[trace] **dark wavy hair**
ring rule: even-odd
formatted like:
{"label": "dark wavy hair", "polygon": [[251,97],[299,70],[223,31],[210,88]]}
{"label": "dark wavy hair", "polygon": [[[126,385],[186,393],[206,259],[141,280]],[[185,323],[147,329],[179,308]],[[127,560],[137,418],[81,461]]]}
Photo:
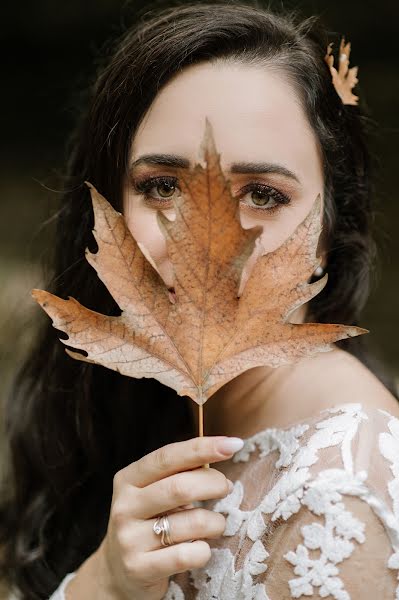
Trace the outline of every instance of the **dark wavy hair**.
{"label": "dark wavy hair", "polygon": [[[276,69],[287,75],[319,142],[323,157],[325,184],[325,226],[329,280],[323,291],[309,302],[308,321],[357,324],[369,293],[370,281],[376,252],[373,237],[374,166],[368,139],[375,125],[364,109],[361,90],[359,106],[343,105],[333,86],[330,72],[324,58],[330,40],[338,48],[341,37],[328,34],[319,16],[301,17],[298,10],[275,12],[252,3],[229,2],[191,3],[143,11],[103,57],[84,98],[84,108],[69,142],[66,172],[67,182],[56,217],[56,237],[51,278],[44,288],[62,297],[73,296],[85,306],[110,315],[121,314],[117,305],[84,257],[86,247],[96,251],[90,195],[83,181],[90,181],[122,213],[122,190],[131,142],[140,121],[162,86],[188,64],[224,59]],[[49,318],[43,315],[35,344],[18,373],[4,407],[7,466],[1,488],[0,515],[0,576],[28,600],[43,600],[53,592],[67,572],[74,571],[100,545],[107,528],[115,472],[163,444],[195,436],[191,401],[152,379],[130,379],[104,367],[69,359]],[[367,335],[337,343],[369,366],[395,392],[381,374],[366,349]]]}

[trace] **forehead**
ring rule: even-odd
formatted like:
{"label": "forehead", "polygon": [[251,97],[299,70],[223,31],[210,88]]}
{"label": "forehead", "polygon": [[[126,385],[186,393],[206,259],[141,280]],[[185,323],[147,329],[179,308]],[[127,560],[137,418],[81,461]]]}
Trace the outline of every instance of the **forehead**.
{"label": "forehead", "polygon": [[282,75],[270,68],[236,63],[214,64],[207,62],[187,67],[176,75],[161,89],[139,125],[132,144],[131,155],[133,159],[142,154],[161,152],[177,154],[187,157],[192,163],[199,162],[200,144],[204,133],[205,117],[210,120],[217,149],[221,154],[222,167],[227,169],[230,163],[244,161],[249,162],[261,159],[285,164],[294,171],[310,175],[321,167],[317,139],[307,120],[294,89]]}

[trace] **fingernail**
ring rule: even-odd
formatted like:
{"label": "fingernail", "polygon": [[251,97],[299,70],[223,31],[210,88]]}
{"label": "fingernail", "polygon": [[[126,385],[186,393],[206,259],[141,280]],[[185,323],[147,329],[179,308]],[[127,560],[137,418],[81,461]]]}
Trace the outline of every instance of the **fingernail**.
{"label": "fingernail", "polygon": [[233,454],[242,448],[245,442],[240,438],[234,437],[230,437],[222,440],[217,443],[217,448],[222,454],[227,455]]}
{"label": "fingernail", "polygon": [[229,479],[228,480],[229,488],[229,492],[233,492],[232,491],[234,487],[234,486],[233,482]]}

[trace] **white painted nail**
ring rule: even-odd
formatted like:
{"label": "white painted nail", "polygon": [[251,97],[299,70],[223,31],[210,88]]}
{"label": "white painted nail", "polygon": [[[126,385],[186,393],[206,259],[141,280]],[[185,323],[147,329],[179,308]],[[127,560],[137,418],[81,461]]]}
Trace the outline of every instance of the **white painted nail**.
{"label": "white painted nail", "polygon": [[243,448],[244,442],[241,438],[233,437],[228,438],[224,439],[217,442],[217,448],[222,454],[229,455],[234,453]]}

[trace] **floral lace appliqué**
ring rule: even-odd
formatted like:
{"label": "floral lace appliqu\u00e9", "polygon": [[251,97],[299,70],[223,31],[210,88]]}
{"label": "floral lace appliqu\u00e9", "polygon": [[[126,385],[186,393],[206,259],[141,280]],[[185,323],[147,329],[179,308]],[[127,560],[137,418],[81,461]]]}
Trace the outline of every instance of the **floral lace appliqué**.
{"label": "floral lace appliqu\u00e9", "polygon": [[279,457],[275,464],[275,468],[285,467],[291,464],[292,458],[300,446],[298,440],[309,428],[309,424],[301,424],[293,427],[288,430],[281,430],[274,428],[267,429],[266,431],[258,433],[246,440],[242,449],[233,456],[233,462],[237,462],[248,461],[250,454],[255,451],[257,445],[259,449],[259,458],[263,458],[273,451],[278,449]]}
{"label": "floral lace appliqu\u00e9", "polygon": [[[384,432],[379,434],[379,448],[382,455],[391,463],[390,468],[394,478],[388,484],[388,490],[392,500],[392,515],[387,515],[387,520],[390,527],[390,535],[394,551],[390,557],[388,563],[389,568],[398,570],[397,577],[399,583],[399,419],[390,415],[384,410],[379,411],[389,417],[388,426],[390,433]],[[399,600],[399,584],[397,585],[395,599]]]}
{"label": "floral lace appliqu\u00e9", "polygon": [[[350,556],[354,548],[353,539],[360,543],[365,541],[365,525],[346,510],[342,498],[342,493],[356,495],[360,495],[365,488],[364,483],[368,473],[361,471],[356,476],[339,469],[330,469],[321,472],[315,480],[309,483],[302,499],[302,504],[308,507],[313,513],[324,517],[324,523],[314,523],[300,527],[305,543],[298,545],[296,551],[290,551],[283,556],[295,567],[293,572],[300,577],[289,580],[289,584],[292,597],[297,598],[303,595],[310,595],[315,593],[313,586],[319,587],[319,593],[321,597],[331,596],[337,600],[350,600],[350,596],[344,589],[342,580],[337,576],[339,572],[336,565]],[[311,559],[307,550],[319,550],[319,556]]]}
{"label": "floral lace appliqu\u00e9", "polygon": [[263,563],[269,555],[259,539],[247,554],[242,569],[235,571],[233,554],[227,549],[213,549],[212,556],[209,562],[204,569],[191,570],[191,574],[194,585],[198,591],[197,600],[269,600],[264,584],[254,585],[252,577],[260,574],[267,570],[267,565]]}

